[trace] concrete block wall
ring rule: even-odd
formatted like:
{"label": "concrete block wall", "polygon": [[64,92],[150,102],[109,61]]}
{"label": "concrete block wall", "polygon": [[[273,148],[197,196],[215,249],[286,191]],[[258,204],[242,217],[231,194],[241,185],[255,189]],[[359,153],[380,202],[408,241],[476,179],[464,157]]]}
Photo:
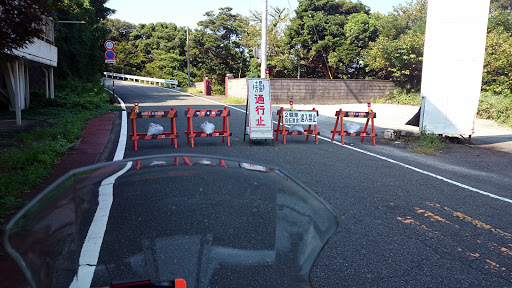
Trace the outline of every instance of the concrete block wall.
{"label": "concrete block wall", "polygon": [[393,91],[395,87],[391,81],[381,80],[342,80],[314,79],[271,79],[272,104],[288,104],[290,100],[294,100],[294,104],[317,104],[322,105],[337,104],[341,103],[345,104],[368,103],[373,99],[382,98]]}
{"label": "concrete block wall", "polygon": [[227,88],[228,98],[244,98],[244,100],[247,96],[247,79],[245,78],[240,78],[236,79],[229,79],[227,83]]}
{"label": "concrete block wall", "polygon": [[204,82],[195,82],[190,85],[194,88],[200,89],[202,92],[203,94],[204,92]]}
{"label": "concrete block wall", "polygon": [[[384,98],[387,94],[392,92],[395,88],[394,84],[390,81],[384,80],[348,80],[338,79],[334,80],[322,79],[301,79],[279,78],[273,78],[271,81],[271,86],[272,104],[288,104],[290,100],[294,100],[294,104],[317,104],[321,105],[338,104],[348,104],[367,103],[378,98]],[[246,98],[247,93],[246,78],[240,79],[230,79],[228,83],[228,97]]]}

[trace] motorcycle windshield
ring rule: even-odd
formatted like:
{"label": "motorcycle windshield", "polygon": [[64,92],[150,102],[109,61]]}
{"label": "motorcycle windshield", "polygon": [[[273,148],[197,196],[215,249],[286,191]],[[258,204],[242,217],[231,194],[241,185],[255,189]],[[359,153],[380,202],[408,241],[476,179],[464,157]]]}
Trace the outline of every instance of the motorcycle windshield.
{"label": "motorcycle windshield", "polygon": [[193,155],[167,155],[131,159],[92,166],[72,171],[44,191],[17,214],[7,226],[4,241],[7,250],[19,264],[31,285],[37,287],[106,287],[113,281],[150,279],[154,282],[183,278],[187,283],[187,287],[310,287],[309,271],[325,243],[337,228],[338,222],[334,214],[318,196],[277,168],[253,164],[239,160]]}

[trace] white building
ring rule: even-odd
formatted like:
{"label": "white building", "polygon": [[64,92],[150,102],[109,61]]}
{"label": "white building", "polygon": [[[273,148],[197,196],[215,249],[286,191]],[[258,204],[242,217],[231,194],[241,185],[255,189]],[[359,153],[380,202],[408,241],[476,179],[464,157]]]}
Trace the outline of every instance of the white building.
{"label": "white building", "polygon": [[13,50],[14,59],[8,62],[0,61],[0,102],[8,104],[10,109],[16,111],[16,121],[17,125],[21,125],[21,111],[28,108],[30,104],[29,81],[29,69],[42,69],[45,76],[46,90],[46,97],[54,98],[54,91],[53,68],[57,66],[57,61],[58,52],[54,42],[54,24],[53,19],[45,16],[45,25],[43,26],[44,34],[38,39],[23,49]]}

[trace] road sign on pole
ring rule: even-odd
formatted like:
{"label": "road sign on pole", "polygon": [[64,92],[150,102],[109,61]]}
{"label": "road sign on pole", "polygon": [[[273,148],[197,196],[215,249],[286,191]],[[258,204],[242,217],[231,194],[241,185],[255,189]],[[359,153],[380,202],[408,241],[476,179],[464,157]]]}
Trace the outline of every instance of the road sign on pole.
{"label": "road sign on pole", "polygon": [[111,51],[114,49],[115,45],[113,41],[109,40],[107,40],[104,44],[104,45],[106,49],[106,50]]}
{"label": "road sign on pole", "polygon": [[105,52],[105,59],[106,57],[105,63],[115,63],[115,53],[113,51],[109,50]]}
{"label": "road sign on pole", "polygon": [[111,60],[115,59],[115,53],[112,51],[106,51],[105,54],[105,58]]}

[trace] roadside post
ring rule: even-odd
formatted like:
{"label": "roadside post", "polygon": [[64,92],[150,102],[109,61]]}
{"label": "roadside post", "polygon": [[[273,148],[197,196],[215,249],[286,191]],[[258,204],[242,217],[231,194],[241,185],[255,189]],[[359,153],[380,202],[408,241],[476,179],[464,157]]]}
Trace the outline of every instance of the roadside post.
{"label": "roadside post", "polygon": [[[249,135],[250,146],[252,147],[252,140],[255,139],[264,139],[262,140],[272,139],[274,144],[272,115],[271,104],[270,80],[268,79],[254,78],[256,79],[247,79],[247,99],[244,132],[244,143],[245,141],[245,136]],[[248,132],[247,129],[247,121],[249,117],[249,121]]]}

